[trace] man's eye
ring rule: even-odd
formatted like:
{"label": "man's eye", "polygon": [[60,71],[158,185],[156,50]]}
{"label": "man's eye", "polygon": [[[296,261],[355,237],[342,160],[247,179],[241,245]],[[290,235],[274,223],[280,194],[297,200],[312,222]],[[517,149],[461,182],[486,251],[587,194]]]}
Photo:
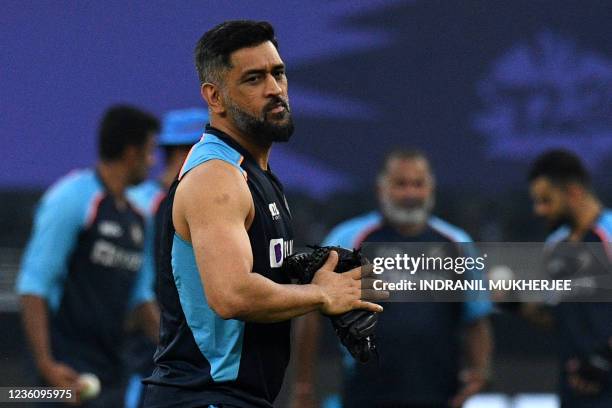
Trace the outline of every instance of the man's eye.
{"label": "man's eye", "polygon": [[251,76],[247,77],[245,81],[250,83],[254,83],[258,81],[259,80],[259,76],[255,75],[256,76]]}
{"label": "man's eye", "polygon": [[274,73],[275,78],[279,79],[284,77],[285,76],[285,72],[283,71],[278,71]]}

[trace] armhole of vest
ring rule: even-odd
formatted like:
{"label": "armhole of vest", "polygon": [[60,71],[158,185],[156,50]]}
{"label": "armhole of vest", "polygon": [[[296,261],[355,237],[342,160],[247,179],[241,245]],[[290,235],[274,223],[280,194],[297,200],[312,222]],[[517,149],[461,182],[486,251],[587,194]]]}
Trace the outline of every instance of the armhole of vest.
{"label": "armhole of vest", "polygon": [[244,160],[244,156],[242,155],[240,155],[240,157],[236,165],[237,168],[239,169],[245,180],[246,181],[248,182],[248,174],[246,170],[241,167],[241,165]]}
{"label": "armhole of vest", "polygon": [[241,163],[243,162],[244,158],[242,154],[237,162],[233,162],[223,157],[215,156],[208,157],[201,161],[186,169],[182,169],[178,177],[179,182],[192,170],[200,165],[212,160],[217,160],[222,161],[229,164],[238,169],[246,181],[248,181],[248,174],[246,170],[241,167]]}
{"label": "armhole of vest", "polygon": [[[179,172],[178,179],[179,181],[190,171],[194,168],[210,160],[220,160],[230,164],[238,169],[247,182],[248,180],[248,176],[246,171],[241,166],[244,159],[244,156],[235,150],[221,142],[217,143],[223,146],[222,149],[229,149],[239,155],[238,159],[236,161],[229,159],[219,152],[208,153],[199,158],[194,164],[190,163],[190,159],[196,150],[204,146],[206,137],[205,133],[198,143],[191,148]],[[217,144],[214,140],[212,143]]]}

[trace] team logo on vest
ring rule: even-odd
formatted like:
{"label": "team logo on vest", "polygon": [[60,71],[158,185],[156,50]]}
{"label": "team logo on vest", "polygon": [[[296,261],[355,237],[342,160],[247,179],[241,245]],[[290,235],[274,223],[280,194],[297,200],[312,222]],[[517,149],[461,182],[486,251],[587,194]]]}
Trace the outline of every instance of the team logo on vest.
{"label": "team logo on vest", "polygon": [[275,221],[280,219],[280,213],[277,207],[275,202],[269,204],[269,209],[273,220],[275,220]]}
{"label": "team logo on vest", "polygon": [[270,264],[272,268],[280,267],[282,264],[285,258],[293,253],[293,240],[286,241],[282,238],[270,240],[269,248]]}
{"label": "team logo on vest", "polygon": [[104,220],[99,223],[98,228],[100,235],[107,237],[113,238],[117,238],[123,236],[123,230],[121,226],[117,222],[106,220]]}

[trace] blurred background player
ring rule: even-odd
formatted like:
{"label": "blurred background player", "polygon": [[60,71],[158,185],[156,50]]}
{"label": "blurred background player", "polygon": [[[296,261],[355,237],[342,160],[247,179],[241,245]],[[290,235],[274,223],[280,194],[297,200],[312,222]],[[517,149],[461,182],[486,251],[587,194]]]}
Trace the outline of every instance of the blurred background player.
{"label": "blurred background player", "polygon": [[99,158],[94,168],[74,171],[58,181],[45,193],[36,212],[33,230],[23,260],[16,288],[21,296],[23,325],[41,382],[49,386],[77,389],[79,373],[94,373],[101,381],[101,395],[85,405],[93,407],[118,407],[123,405],[125,371],[121,354],[126,316],[131,312],[138,316],[136,320],[152,338],[158,336],[150,281],[142,271],[144,220],[123,195],[128,187],[140,183],[145,179],[152,164],[158,121],[154,116],[130,106],[114,106],[106,111],[100,125],[98,139]]}
{"label": "blurred background player", "polygon": [[[208,121],[208,112],[204,109],[196,108],[169,111],[164,115],[161,132],[158,138],[158,145],[163,150],[164,162],[164,167],[159,178],[155,179],[150,179],[128,190],[128,198],[147,216],[145,251],[149,256],[145,256],[145,262],[153,262],[145,270],[154,272],[151,281],[154,289],[156,280],[154,271],[156,267],[161,230],[161,212],[157,210],[163,205],[168,189],[177,176],[191,148],[202,136],[205,126]],[[136,407],[140,405],[143,394],[141,379],[146,376],[150,375],[154,368],[153,357],[156,345],[146,334],[141,331],[131,332],[126,343],[126,355],[128,367],[131,374],[126,394],[126,408]],[[136,325],[130,324],[130,329]]]}
{"label": "blurred background player", "polygon": [[[416,407],[460,407],[468,397],[480,391],[487,381],[492,347],[492,337],[487,316],[493,311],[490,302],[483,300],[460,303],[386,303],[385,312],[380,315],[377,333],[380,361],[367,365],[345,363],[342,407]],[[422,152],[410,150],[394,150],[387,157],[378,176],[377,185],[379,210],[344,222],[334,228],[326,238],[323,245],[337,245],[348,248],[358,248],[365,242],[472,242],[467,233],[430,214],[434,206],[435,181],[428,160]],[[301,320],[296,339],[296,382],[293,392],[292,408],[316,406],[313,396],[316,347],[318,329],[318,315],[313,313]],[[460,371],[462,363],[466,368]]]}
{"label": "blurred background player", "polygon": [[[553,150],[543,154],[534,161],[529,173],[529,187],[535,215],[544,219],[553,232],[547,239],[548,243],[571,242],[600,242],[609,255],[612,248],[612,211],[604,207],[591,187],[590,175],[578,157],[569,151]],[[612,407],[612,371],[609,366],[607,372],[597,379],[589,378],[585,375],[589,357],[609,348],[612,337],[612,303],[567,303],[557,304],[551,311],[559,343],[561,363],[560,390],[562,408],[597,408]],[[530,316],[534,315],[531,305],[523,305],[523,311]]]}

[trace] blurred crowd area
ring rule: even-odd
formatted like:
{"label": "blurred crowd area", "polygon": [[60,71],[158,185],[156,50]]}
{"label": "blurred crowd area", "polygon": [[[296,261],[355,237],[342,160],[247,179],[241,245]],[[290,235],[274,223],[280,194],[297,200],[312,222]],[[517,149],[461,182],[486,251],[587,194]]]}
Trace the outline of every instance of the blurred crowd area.
{"label": "blurred crowd area", "polygon": [[[549,232],[544,224],[534,218],[527,188],[526,174],[525,181],[521,184],[507,186],[499,185],[499,189],[490,191],[440,186],[436,192],[435,214],[466,230],[476,242],[541,242]],[[299,193],[287,191],[287,197],[291,206],[296,234],[296,245],[300,247],[319,243],[333,226],[342,221],[375,209],[377,205],[375,191],[375,176],[371,175],[373,179],[358,191],[333,194],[324,199],[318,199]],[[24,247],[30,233],[32,218],[37,203],[44,190],[8,190],[0,191],[0,220],[3,227],[0,233],[0,247],[18,251]],[[602,176],[594,180],[594,188],[604,205],[612,201],[612,186],[604,181]]]}
{"label": "blurred crowd area", "polygon": [[[27,357],[27,351],[19,320],[16,296],[14,292],[14,280],[22,250],[29,236],[33,212],[42,191],[1,191],[0,196],[0,223],[3,227],[0,233],[0,325],[5,333],[13,334],[0,336],[0,377],[2,385],[23,384],[30,366]],[[436,195],[436,205],[434,213],[462,227],[477,241],[542,241],[547,233],[544,224],[534,219],[525,183],[521,185],[500,187],[500,191],[468,191],[440,186]],[[552,393],[556,391],[558,364],[555,356],[556,340],[552,334],[533,326],[517,316],[505,312],[492,315],[495,343],[493,366],[493,380],[487,391],[511,395],[521,393]],[[288,191],[288,197],[293,213],[297,247],[319,243],[334,225],[343,220],[376,208],[374,177],[369,187],[350,193],[334,194],[323,200]],[[322,397],[336,393],[340,386],[340,355],[335,336],[330,325],[325,325],[321,341],[322,364],[318,368],[317,383],[318,393]],[[609,185],[596,180],[594,186],[604,203],[612,203],[612,191]],[[287,380],[279,400],[281,408],[289,392]],[[288,379],[294,374],[289,370]]]}

